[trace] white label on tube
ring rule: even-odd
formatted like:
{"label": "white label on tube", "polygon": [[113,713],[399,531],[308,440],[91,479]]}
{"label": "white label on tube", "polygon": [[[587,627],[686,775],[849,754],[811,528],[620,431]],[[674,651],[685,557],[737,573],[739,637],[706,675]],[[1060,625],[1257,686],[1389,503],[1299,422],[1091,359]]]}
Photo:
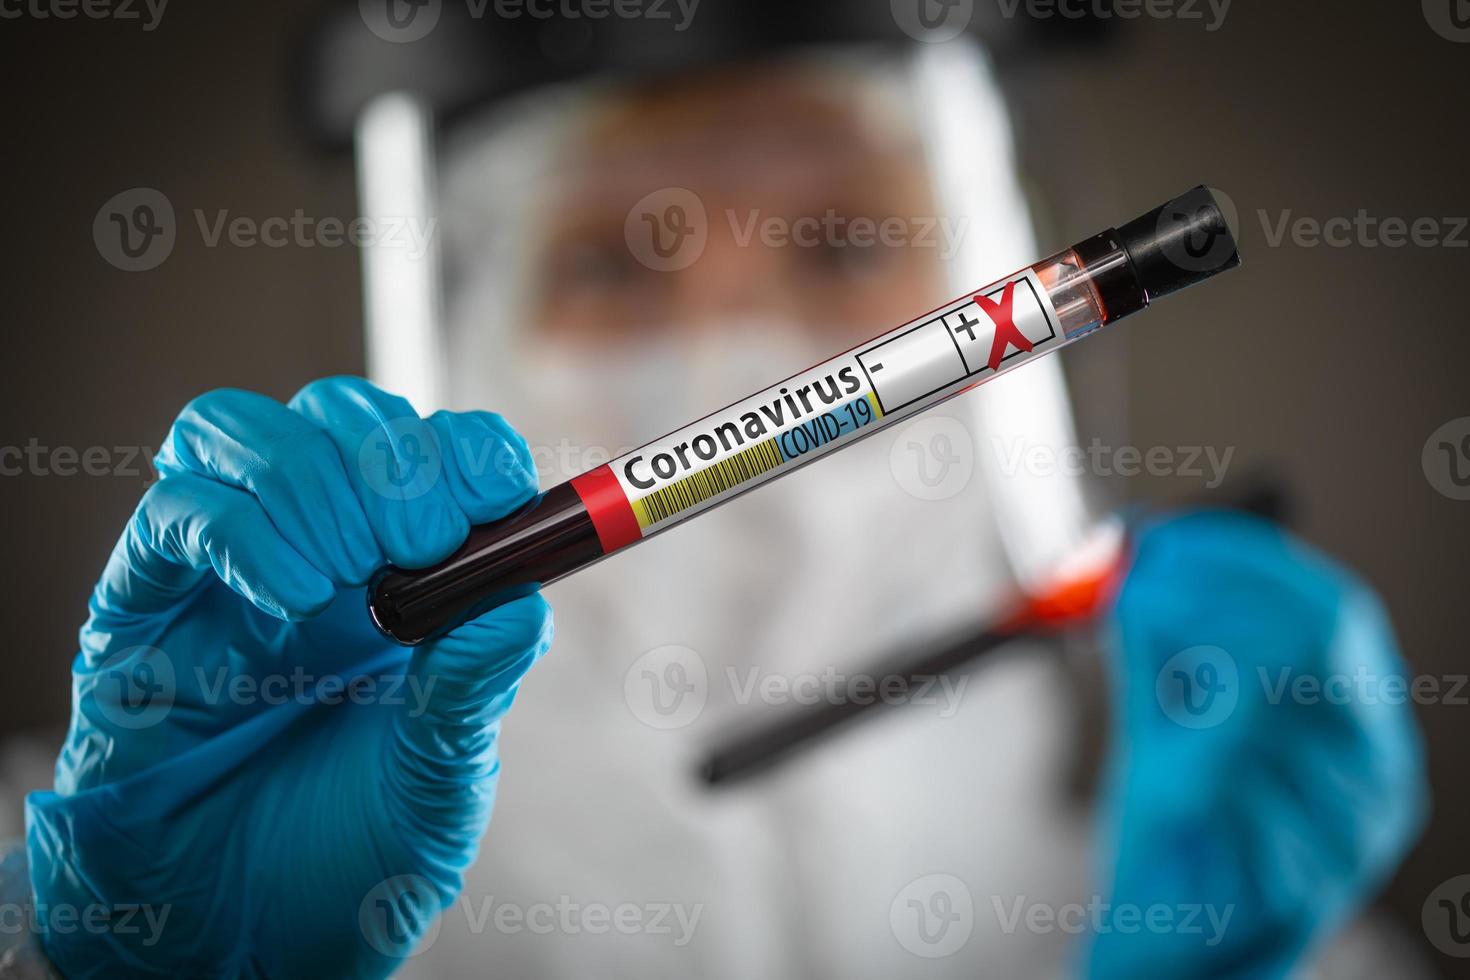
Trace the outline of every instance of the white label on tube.
{"label": "white label on tube", "polygon": [[644,537],[902,418],[909,416],[1066,342],[1055,311],[1035,272],[1029,269],[951,303],[612,461],[609,465],[634,512]]}

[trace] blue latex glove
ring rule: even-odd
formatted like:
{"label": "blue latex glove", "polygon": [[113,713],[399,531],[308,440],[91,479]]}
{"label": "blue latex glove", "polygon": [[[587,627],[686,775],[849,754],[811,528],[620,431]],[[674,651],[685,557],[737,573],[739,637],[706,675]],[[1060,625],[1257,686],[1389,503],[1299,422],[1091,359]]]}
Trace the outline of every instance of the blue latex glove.
{"label": "blue latex glove", "polygon": [[[215,391],[192,402],[175,423],[157,462],[164,477],[145,493],[94,591],[74,667],[74,711],[52,792],[32,794],[27,806],[28,856],[39,908],[74,910],[67,921],[40,919],[46,951],[65,976],[385,976],[444,907],[456,896],[489,818],[498,770],[497,733],[522,677],[551,641],[550,610],[538,595],[515,601],[411,652],[382,639],[369,622],[362,585],[385,560],[412,568],[439,561],[463,541],[470,524],[501,518],[535,493],[534,467],[525,442],[494,414],[439,414],[420,422],[407,402],[354,378],[313,382],[287,405],[243,391]],[[75,927],[89,907],[112,913],[110,926]]]}
{"label": "blue latex glove", "polygon": [[[1114,749],[1107,780],[1101,834],[1112,908],[1087,950],[1087,973],[1098,978],[1280,977],[1289,973],[1314,943],[1329,937],[1365,904],[1393,871],[1420,831],[1428,800],[1423,749],[1407,698],[1383,681],[1407,676],[1384,612],[1373,593],[1352,576],[1266,522],[1240,514],[1206,512],[1163,521],[1141,529],[1113,621]],[[1155,920],[1122,918],[1124,905],[1144,916],[1155,905]]]}

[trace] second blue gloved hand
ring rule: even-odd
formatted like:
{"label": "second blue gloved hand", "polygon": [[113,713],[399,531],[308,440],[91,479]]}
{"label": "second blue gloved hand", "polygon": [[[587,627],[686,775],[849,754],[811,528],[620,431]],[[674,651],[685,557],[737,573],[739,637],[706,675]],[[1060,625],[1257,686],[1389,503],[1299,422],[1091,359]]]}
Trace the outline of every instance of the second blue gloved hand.
{"label": "second blue gloved hand", "polygon": [[[195,400],[178,418],[157,461],[163,478],[149,489],[94,591],[74,668],[74,713],[51,792],[31,794],[27,809],[28,851],[43,943],[65,976],[381,976],[389,973],[457,891],[489,818],[498,768],[497,730],[523,675],[551,641],[550,611],[539,595],[517,600],[411,652],[386,641],[369,624],[362,585],[385,562],[418,568],[443,558],[462,542],[471,524],[503,517],[535,494],[534,466],[526,444],[497,415],[440,413],[421,422],[406,402],[353,378],[313,382],[287,405],[244,391],[218,391]],[[72,909],[64,929],[54,912]]]}
{"label": "second blue gloved hand", "polygon": [[1369,901],[1403,857],[1421,828],[1428,798],[1423,752],[1407,694],[1406,672],[1381,604],[1362,582],[1269,523],[1241,514],[1206,512],[1157,521],[1141,529],[1113,621],[1114,741],[1101,833],[1108,914],[1098,916],[1086,957],[1089,977],[1281,977]]}

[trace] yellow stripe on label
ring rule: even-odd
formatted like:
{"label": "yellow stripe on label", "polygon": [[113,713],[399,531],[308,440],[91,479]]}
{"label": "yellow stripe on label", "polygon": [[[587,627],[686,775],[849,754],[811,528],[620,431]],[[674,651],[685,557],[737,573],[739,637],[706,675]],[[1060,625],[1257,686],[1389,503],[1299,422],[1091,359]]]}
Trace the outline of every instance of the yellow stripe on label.
{"label": "yellow stripe on label", "polygon": [[641,529],[666,519],[774,468],[784,462],[775,438],[769,438],[632,502],[631,506]]}
{"label": "yellow stripe on label", "polygon": [[881,407],[878,402],[875,392],[870,390],[865,397],[872,409],[874,419],[881,418],[884,414]]}

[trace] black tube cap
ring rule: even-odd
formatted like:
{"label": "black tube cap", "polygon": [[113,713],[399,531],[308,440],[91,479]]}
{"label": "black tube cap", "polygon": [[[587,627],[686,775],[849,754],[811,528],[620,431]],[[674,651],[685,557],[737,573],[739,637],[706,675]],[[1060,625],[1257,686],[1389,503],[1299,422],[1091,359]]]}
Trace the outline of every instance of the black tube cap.
{"label": "black tube cap", "polygon": [[1150,301],[1196,283],[1239,265],[1240,261],[1234,236],[1219,202],[1207,186],[1200,185],[1118,228],[1118,236]]}

